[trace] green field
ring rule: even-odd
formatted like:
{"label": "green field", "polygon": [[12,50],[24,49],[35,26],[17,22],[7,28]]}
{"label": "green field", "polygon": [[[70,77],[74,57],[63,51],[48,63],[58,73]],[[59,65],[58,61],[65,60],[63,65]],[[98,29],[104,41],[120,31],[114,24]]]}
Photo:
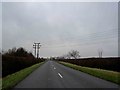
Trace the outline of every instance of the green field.
{"label": "green field", "polygon": [[118,72],[106,70],[94,68],[84,67],[73,64],[64,62],[59,62],[59,63],[72,68],[78,70],[89,74],[103,79],[110,81],[115,83],[120,84],[120,73]]}
{"label": "green field", "polygon": [[2,79],[2,88],[3,90],[7,90],[12,88],[17,84],[31,73],[36,69],[42,64],[45,62],[41,62],[41,63],[36,64],[32,66],[19,71],[13,74],[7,76]]}

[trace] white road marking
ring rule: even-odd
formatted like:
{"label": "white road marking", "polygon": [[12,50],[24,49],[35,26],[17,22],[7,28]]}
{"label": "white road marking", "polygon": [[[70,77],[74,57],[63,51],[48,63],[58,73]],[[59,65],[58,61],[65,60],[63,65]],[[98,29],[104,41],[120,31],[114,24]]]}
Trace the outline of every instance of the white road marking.
{"label": "white road marking", "polygon": [[63,77],[59,72],[58,74],[62,79]]}
{"label": "white road marking", "polygon": [[54,69],[56,69],[55,66]]}

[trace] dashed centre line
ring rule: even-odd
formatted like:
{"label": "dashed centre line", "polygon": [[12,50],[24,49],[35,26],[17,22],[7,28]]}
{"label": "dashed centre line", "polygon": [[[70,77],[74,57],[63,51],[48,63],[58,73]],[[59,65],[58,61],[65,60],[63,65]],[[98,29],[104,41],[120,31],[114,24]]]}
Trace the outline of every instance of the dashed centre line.
{"label": "dashed centre line", "polygon": [[59,72],[58,74],[62,79],[63,77]]}
{"label": "dashed centre line", "polygon": [[55,66],[54,69],[56,69]]}

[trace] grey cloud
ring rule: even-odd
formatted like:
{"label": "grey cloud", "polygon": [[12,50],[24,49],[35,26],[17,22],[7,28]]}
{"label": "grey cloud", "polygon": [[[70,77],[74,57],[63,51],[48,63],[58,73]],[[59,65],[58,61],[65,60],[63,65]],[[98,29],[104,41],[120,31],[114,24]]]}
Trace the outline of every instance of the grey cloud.
{"label": "grey cloud", "polygon": [[[105,38],[112,34],[110,33],[113,32],[117,32],[117,20],[118,18],[117,13],[117,3],[91,3],[71,3],[53,3],[55,2],[47,3],[32,3],[28,2],[30,3],[3,3],[2,7],[3,13],[3,22],[2,20],[3,28],[3,49],[7,49],[11,48],[15,46],[18,47],[22,46],[28,49],[28,50],[32,50],[32,46],[33,42],[37,41],[41,42],[43,46],[41,48],[41,55],[44,56],[58,56],[67,52],[72,49],[76,49],[83,53],[83,56],[87,56],[96,55],[96,51],[94,53],[92,49],[96,50],[97,51],[98,48],[102,48],[106,51],[105,55],[107,56],[111,55],[116,56],[117,54],[117,41],[113,38],[109,40],[110,44],[110,45],[105,43],[104,41],[102,45],[99,45],[100,41],[98,40],[102,38],[96,38],[100,33],[104,33],[99,37],[105,37]],[[86,45],[83,42],[88,42],[92,43],[94,41],[92,40],[98,41],[98,44],[96,44],[89,48],[90,47]],[[96,33],[97,35],[95,36],[96,39],[88,37],[93,34],[91,33]],[[83,47],[84,46],[84,48],[88,48],[86,51],[82,49]],[[110,50],[109,48],[113,47],[111,46],[115,46]],[[80,46],[81,44],[82,42],[84,45]],[[53,47],[51,48],[44,48],[46,47]],[[118,34],[116,33],[112,33],[116,35]],[[73,45],[75,44],[79,45],[77,46]],[[59,47],[62,45],[64,47]],[[114,48],[114,52],[112,52],[113,50]]]}
{"label": "grey cloud", "polygon": [[0,3],[0,52],[2,48],[2,3]]}

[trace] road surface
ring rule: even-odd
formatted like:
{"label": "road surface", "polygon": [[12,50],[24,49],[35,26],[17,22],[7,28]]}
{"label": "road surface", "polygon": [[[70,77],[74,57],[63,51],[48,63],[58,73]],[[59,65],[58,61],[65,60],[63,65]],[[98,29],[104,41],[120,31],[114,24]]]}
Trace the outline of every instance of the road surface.
{"label": "road surface", "polygon": [[47,61],[46,63],[41,66],[32,73],[17,85],[13,88],[118,88],[118,85],[98,78],[82,72],[75,70],[60,64],[54,61]]}

